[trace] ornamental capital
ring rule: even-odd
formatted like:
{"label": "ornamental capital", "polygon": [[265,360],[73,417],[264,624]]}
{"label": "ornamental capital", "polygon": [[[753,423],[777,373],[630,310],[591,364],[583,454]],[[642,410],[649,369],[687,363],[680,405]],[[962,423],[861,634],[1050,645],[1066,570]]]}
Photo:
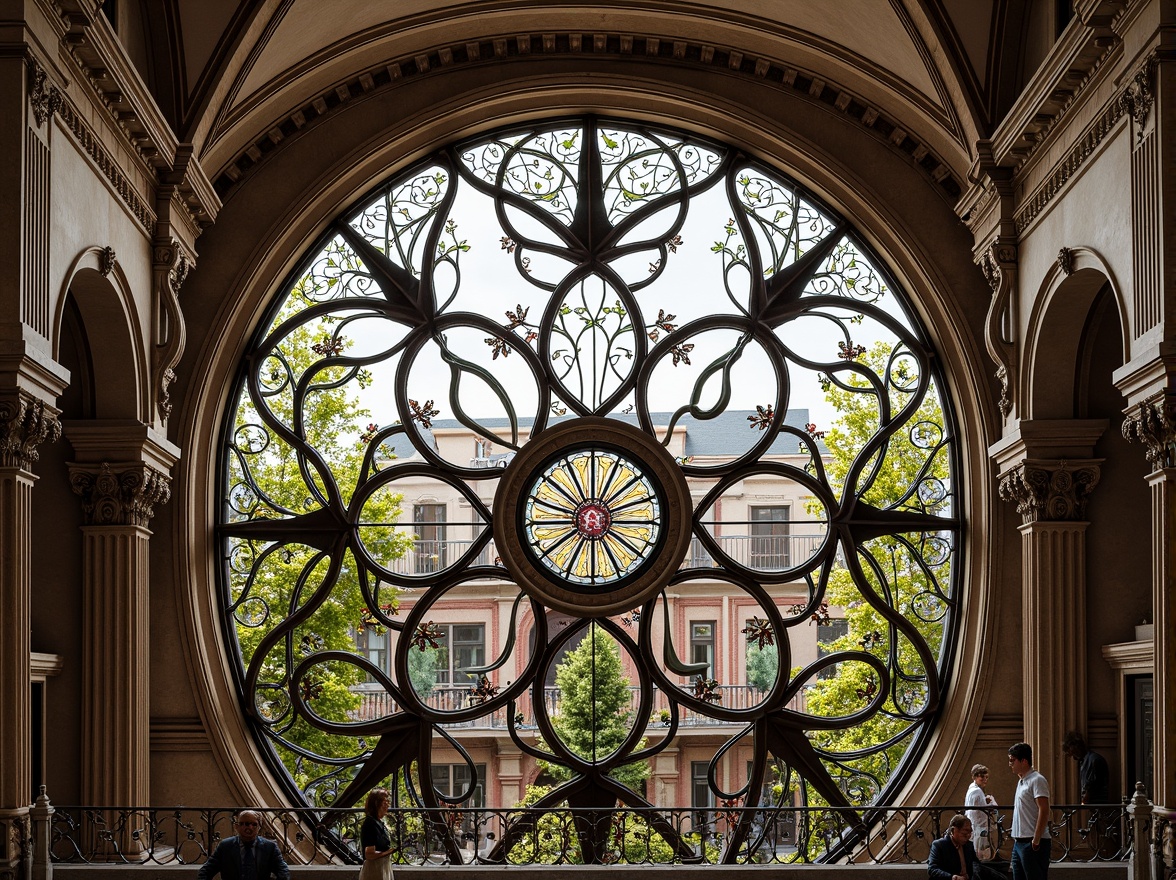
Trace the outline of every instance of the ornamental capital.
{"label": "ornamental capital", "polygon": [[1144,443],[1146,457],[1154,471],[1176,466],[1176,392],[1164,391],[1143,401],[1128,410],[1122,426],[1122,434],[1128,440]]}
{"label": "ornamental capital", "polygon": [[47,119],[59,110],[63,100],[62,95],[58,88],[50,83],[47,72],[34,60],[30,59],[29,100],[38,128],[45,124]]}
{"label": "ornamental capital", "polygon": [[1132,118],[1137,130],[1137,140],[1143,140],[1144,129],[1154,101],[1155,56],[1149,58],[1143,63],[1119,98],[1119,107]]}
{"label": "ornamental capital", "polygon": [[147,526],[154,515],[155,505],[166,503],[170,498],[170,477],[142,463],[115,463],[103,462],[96,465],[71,463],[69,467],[71,489],[82,498],[85,525],[124,525]]}
{"label": "ornamental capital", "polygon": [[1100,480],[1100,467],[1092,462],[1073,463],[1062,461],[1024,461],[1002,475],[998,487],[1000,499],[1014,502],[1025,523],[1052,521],[1059,522],[1085,520],[1087,498]]}
{"label": "ornamental capital", "polygon": [[58,411],[41,400],[23,392],[17,392],[0,396],[0,467],[20,467],[28,471],[39,458],[37,447],[46,442],[55,442],[61,437],[61,426],[58,416]]}
{"label": "ornamental capital", "polygon": [[1012,242],[1000,239],[996,239],[976,257],[976,262],[988,283],[994,294],[999,291],[1004,277],[1016,268],[1017,258],[1017,247]]}

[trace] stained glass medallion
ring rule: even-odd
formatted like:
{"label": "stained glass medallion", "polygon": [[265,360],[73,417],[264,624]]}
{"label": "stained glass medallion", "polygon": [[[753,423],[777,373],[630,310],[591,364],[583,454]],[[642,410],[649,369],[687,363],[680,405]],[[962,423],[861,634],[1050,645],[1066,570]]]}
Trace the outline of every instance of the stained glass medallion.
{"label": "stained glass medallion", "polygon": [[536,559],[557,579],[586,588],[606,587],[638,571],[648,559],[660,535],[660,505],[657,489],[638,466],[618,452],[588,447],[563,454],[543,470],[530,489],[524,508],[523,523],[527,546]]}
{"label": "stained glass medallion", "polygon": [[590,618],[630,610],[661,588],[680,563],[689,540],[689,493],[680,467],[658,442],[637,428],[615,420],[589,417],[554,426],[526,446],[510,465],[495,498],[496,543],[503,552],[503,562],[532,596],[570,613]]}

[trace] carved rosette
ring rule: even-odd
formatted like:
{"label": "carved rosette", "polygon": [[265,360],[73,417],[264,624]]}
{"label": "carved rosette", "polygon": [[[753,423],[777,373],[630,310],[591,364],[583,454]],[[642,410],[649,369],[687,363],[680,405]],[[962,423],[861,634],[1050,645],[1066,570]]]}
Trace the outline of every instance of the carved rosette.
{"label": "carved rosette", "polygon": [[997,365],[996,376],[1002,388],[998,404],[1003,417],[1007,419],[1013,410],[1016,363],[1016,348],[1013,340],[1006,338],[1006,326],[1012,325],[1012,321],[1007,319],[1014,287],[1017,267],[1017,250],[1015,244],[1007,240],[997,239],[981,252],[976,261],[992,291],[992,299],[986,320],[985,339],[990,356]]}
{"label": "carved rosette", "polygon": [[1144,129],[1154,101],[1154,88],[1155,58],[1147,59],[1137,72],[1119,99],[1120,108],[1133,118],[1137,132],[1137,139],[1141,140],[1144,135]]}
{"label": "carved rosette", "polygon": [[44,125],[47,119],[59,110],[63,100],[60,92],[56,87],[49,83],[47,72],[34,60],[30,60],[29,91],[29,101],[38,128]]}
{"label": "carved rosette", "polygon": [[172,410],[170,388],[175,378],[174,368],[183,353],[185,342],[185,324],[179,300],[179,293],[194,263],[176,241],[166,240],[155,243],[153,257],[157,291],[156,301],[159,318],[156,322],[154,377],[156,385],[156,401],[160,420],[166,424]]}
{"label": "carved rosette", "polygon": [[1090,464],[1072,465],[1065,461],[1055,462],[1023,462],[1001,476],[999,483],[999,494],[1002,500],[1013,501],[1024,523],[1053,521],[1058,522],[1085,520],[1086,504],[1090,494],[1100,480],[1100,467]]}
{"label": "carved rosette", "polygon": [[166,503],[170,498],[170,477],[142,463],[114,464],[104,462],[99,465],[70,464],[70,484],[74,492],[81,496],[85,525],[122,525],[147,526],[154,515],[154,506]]}
{"label": "carved rosette", "polygon": [[39,458],[37,447],[46,442],[55,442],[61,437],[61,427],[57,410],[38,399],[23,393],[0,397],[0,467],[17,467],[29,470]]}
{"label": "carved rosette", "polygon": [[1143,443],[1147,460],[1155,471],[1176,466],[1176,392],[1164,392],[1144,401],[1128,412],[1122,426],[1122,434],[1126,439]]}

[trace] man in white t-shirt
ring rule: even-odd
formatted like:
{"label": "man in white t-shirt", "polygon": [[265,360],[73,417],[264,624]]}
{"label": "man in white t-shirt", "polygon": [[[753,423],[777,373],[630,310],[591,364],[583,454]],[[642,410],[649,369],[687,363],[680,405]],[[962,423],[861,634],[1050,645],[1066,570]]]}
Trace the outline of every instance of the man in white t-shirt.
{"label": "man in white t-shirt", "polygon": [[1011,833],[1014,841],[1011,863],[1013,880],[1046,880],[1050,861],[1051,840],[1048,831],[1050,788],[1044,777],[1032,767],[1032,747],[1022,741],[1008,749],[1009,765],[1018,778],[1014,799],[1014,808]]}
{"label": "man in white t-shirt", "polygon": [[989,779],[990,769],[982,764],[976,764],[971,769],[973,781],[967,791],[964,802],[965,806],[976,809],[967,809],[966,814],[975,829],[973,840],[978,856],[982,860],[987,861],[995,858],[997,842],[990,833],[988,812],[983,808],[995,805],[995,799],[985,791]]}

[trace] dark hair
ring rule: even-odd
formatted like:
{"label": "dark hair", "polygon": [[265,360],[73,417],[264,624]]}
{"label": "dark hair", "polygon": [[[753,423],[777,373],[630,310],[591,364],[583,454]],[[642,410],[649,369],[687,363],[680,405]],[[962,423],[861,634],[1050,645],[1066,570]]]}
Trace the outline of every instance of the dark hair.
{"label": "dark hair", "polygon": [[1032,764],[1032,748],[1028,743],[1020,742],[1012,746],[1008,750],[1008,755],[1017,760],[1024,760]]}
{"label": "dark hair", "polygon": [[366,798],[364,806],[365,815],[375,818],[377,814],[380,804],[390,799],[390,795],[388,790],[381,788],[374,788],[369,793]]}
{"label": "dark hair", "polygon": [[1082,735],[1075,730],[1070,730],[1065,733],[1062,742],[1063,751],[1074,750],[1081,754],[1087,751],[1085,740]]}
{"label": "dark hair", "polygon": [[972,766],[971,773],[972,777],[983,776],[989,775],[990,772],[988,766],[978,763]]}
{"label": "dark hair", "polygon": [[964,814],[960,813],[953,816],[949,822],[949,828],[954,829],[961,828],[966,824],[971,824],[971,820]]}

